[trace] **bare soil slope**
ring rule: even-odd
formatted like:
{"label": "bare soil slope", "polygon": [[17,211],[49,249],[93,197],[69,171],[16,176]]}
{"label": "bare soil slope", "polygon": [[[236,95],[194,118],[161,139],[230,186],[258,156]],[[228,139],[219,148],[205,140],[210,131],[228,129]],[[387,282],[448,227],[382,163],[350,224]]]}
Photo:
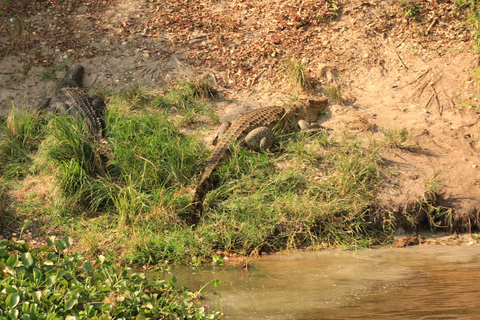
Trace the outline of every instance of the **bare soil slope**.
{"label": "bare soil slope", "polygon": [[[108,88],[118,91],[139,82],[157,89],[179,78],[191,79],[206,75],[212,79],[222,96],[214,102],[221,117],[229,117],[255,107],[276,103],[294,94],[282,69],[286,61],[295,57],[304,61],[320,95],[329,86],[341,86],[343,95],[341,101],[331,101],[329,115],[320,121],[336,135],[348,128],[366,136],[381,137],[383,128],[408,128],[418,148],[414,151],[393,150],[386,156],[382,170],[385,180],[379,199],[379,211],[389,211],[398,218],[408,216],[407,211],[413,211],[413,219],[420,223],[427,218],[416,205],[426,194],[426,183],[439,173],[443,181],[442,188],[429,201],[436,206],[444,205],[452,208],[452,226],[459,231],[468,231],[480,228],[479,214],[480,182],[478,88],[474,70],[478,67],[478,55],[475,50],[475,34],[467,23],[468,5],[459,6],[457,1],[422,0],[392,1],[235,0],[231,1],[210,0],[146,1],[141,0],[41,1],[22,0],[18,1],[0,0],[0,114],[5,117],[13,101],[17,108],[34,106],[51,91],[55,83],[46,71],[80,62],[87,68],[86,86],[92,90]],[[413,224],[406,218],[399,221],[406,230]],[[61,77],[64,73],[57,71],[56,76]]]}

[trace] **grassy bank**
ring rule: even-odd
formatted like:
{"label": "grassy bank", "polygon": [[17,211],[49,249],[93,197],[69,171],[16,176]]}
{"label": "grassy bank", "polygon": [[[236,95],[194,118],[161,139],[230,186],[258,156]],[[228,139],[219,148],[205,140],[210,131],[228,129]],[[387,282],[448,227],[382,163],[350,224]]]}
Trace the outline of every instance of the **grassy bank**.
{"label": "grassy bank", "polygon": [[87,254],[102,254],[129,263],[153,264],[167,261],[197,264],[221,252],[233,252],[243,255],[297,248],[312,249],[329,247],[358,248],[385,241],[392,232],[392,228],[374,229],[368,217],[380,182],[378,167],[380,152],[392,142],[365,141],[348,132],[334,138],[325,130],[276,137],[274,151],[258,153],[233,145],[231,157],[219,167],[219,184],[206,198],[204,216],[195,230],[185,224],[196,180],[208,155],[200,130],[193,131],[193,123],[209,126],[217,122],[214,112],[199,100],[198,86],[183,83],[171,89],[155,94],[139,86],[119,94],[103,93],[108,101],[106,137],[113,154],[106,157],[83,123],[68,117],[50,116],[27,111],[13,111],[3,125],[5,133],[2,143],[1,172],[3,188],[8,188],[16,199],[4,215],[7,221],[37,220],[36,235],[52,233],[77,239],[77,249]]}

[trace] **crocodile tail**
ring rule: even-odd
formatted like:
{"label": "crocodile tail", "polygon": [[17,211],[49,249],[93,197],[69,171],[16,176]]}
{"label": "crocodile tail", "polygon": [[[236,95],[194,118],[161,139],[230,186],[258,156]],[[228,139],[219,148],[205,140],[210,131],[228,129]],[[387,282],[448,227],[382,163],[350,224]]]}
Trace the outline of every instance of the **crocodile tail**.
{"label": "crocodile tail", "polygon": [[103,138],[102,138],[100,139],[99,140],[99,147],[100,153],[107,157],[109,159],[113,158],[112,157],[112,150],[107,140]]}
{"label": "crocodile tail", "polygon": [[200,214],[204,213],[203,212],[203,203],[205,196],[208,191],[205,185],[203,184],[199,184],[196,189],[195,192],[190,208],[190,213],[188,219],[187,217],[187,222],[189,225],[193,225],[197,224],[200,218]]}
{"label": "crocodile tail", "polygon": [[203,211],[203,201],[195,201],[197,202],[192,202],[190,209],[190,213],[186,221],[188,225],[196,225],[200,219],[200,213],[204,212]]}
{"label": "crocodile tail", "polygon": [[213,187],[214,182],[215,178],[210,171],[206,175],[204,171],[203,176],[200,181],[196,189],[190,209],[190,214],[186,222],[190,225],[197,224],[200,218],[200,216],[203,212],[203,202],[206,195]]}

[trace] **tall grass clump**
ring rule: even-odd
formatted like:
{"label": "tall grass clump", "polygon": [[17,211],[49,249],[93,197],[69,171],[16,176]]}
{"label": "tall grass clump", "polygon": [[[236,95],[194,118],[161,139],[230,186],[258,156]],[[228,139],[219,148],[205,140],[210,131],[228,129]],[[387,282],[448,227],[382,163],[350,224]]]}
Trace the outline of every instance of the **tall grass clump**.
{"label": "tall grass clump", "polygon": [[5,218],[7,213],[8,199],[8,195],[7,186],[5,185],[4,178],[0,176],[0,226],[3,226]]}
{"label": "tall grass clump", "polygon": [[413,142],[413,134],[408,130],[409,129],[405,127],[400,129],[396,128],[391,129],[387,128],[381,130],[385,138],[383,142],[386,148],[394,148],[401,149],[407,151],[414,151],[418,149],[417,144]]}
{"label": "tall grass clump", "polygon": [[44,127],[46,121],[44,117],[34,110],[18,110],[12,107],[5,122],[1,123],[0,133],[1,137],[0,144],[0,174],[9,179],[24,177],[28,172],[34,154],[37,150],[45,134]]}
{"label": "tall grass clump", "polygon": [[54,115],[51,119],[47,127],[48,135],[42,145],[40,152],[40,156],[46,157],[45,163],[52,165],[56,174],[57,182],[64,197],[72,211],[78,213],[92,213],[105,206],[109,203],[108,188],[103,181],[108,176],[107,167],[102,157],[98,143],[91,135],[87,126],[82,120],[65,115]]}
{"label": "tall grass clump", "polygon": [[337,101],[337,103],[342,103],[343,98],[343,94],[344,90],[339,85],[335,84],[331,84],[331,85],[326,86],[323,90],[325,94],[329,99],[330,100]]}
{"label": "tall grass clump", "polygon": [[[134,111],[130,106],[130,96],[120,95],[109,104],[106,119],[105,135],[113,154],[108,158],[102,154],[99,144],[91,135],[83,122],[67,116],[53,116],[48,127],[49,136],[45,140],[42,152],[54,165],[58,183],[63,195],[73,212],[90,214],[104,212],[118,214],[118,220],[123,226],[139,220],[148,219],[148,213],[154,210],[163,199],[168,198],[166,189],[178,188],[189,183],[192,176],[197,173],[200,162],[199,158],[205,153],[196,137],[181,133],[179,129],[169,117],[165,110],[152,108],[148,99],[137,100]],[[174,205],[175,210],[168,211],[172,215],[176,215],[180,210],[176,206],[184,207],[183,203]]]}
{"label": "tall grass clump", "polygon": [[313,81],[307,71],[306,62],[296,57],[284,60],[282,70],[286,75],[291,88],[299,92],[307,92],[313,90]]}

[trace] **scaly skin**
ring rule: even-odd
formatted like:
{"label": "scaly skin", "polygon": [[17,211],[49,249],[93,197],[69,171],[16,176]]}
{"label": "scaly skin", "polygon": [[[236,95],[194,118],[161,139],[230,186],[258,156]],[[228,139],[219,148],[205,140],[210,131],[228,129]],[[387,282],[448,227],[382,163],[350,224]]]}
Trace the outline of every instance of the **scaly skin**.
{"label": "scaly skin", "polygon": [[98,116],[95,111],[90,99],[87,95],[82,89],[75,87],[65,87],[56,92],[56,96],[61,104],[65,111],[74,116],[81,115],[86,121],[92,134],[99,139],[103,139],[103,131],[102,124]]}
{"label": "scaly skin", "polygon": [[110,149],[107,142],[104,138],[103,133],[104,124],[101,117],[102,109],[105,105],[102,100],[87,95],[85,91],[81,88],[84,72],[83,66],[77,65],[70,76],[66,76],[57,84],[53,99],[46,99],[40,104],[40,108],[47,108],[50,104],[50,111],[54,113],[67,113],[75,117],[82,117],[86,122],[90,131],[99,141],[103,152],[108,156],[110,155]]}
{"label": "scaly skin", "polygon": [[319,112],[327,106],[328,100],[324,98],[315,99],[300,101],[288,106],[283,107],[277,106],[267,107],[254,110],[244,115],[234,122],[232,126],[226,130],[225,134],[219,138],[215,148],[212,152],[207,160],[204,170],[198,182],[191,206],[190,214],[187,223],[191,225],[197,224],[200,218],[199,214],[203,211],[203,201],[207,193],[213,189],[215,179],[213,174],[221,160],[226,156],[230,147],[232,141],[243,141],[246,136],[253,130],[260,127],[266,127],[282,133],[287,133],[300,130],[298,122],[301,120],[312,122],[316,121]]}

